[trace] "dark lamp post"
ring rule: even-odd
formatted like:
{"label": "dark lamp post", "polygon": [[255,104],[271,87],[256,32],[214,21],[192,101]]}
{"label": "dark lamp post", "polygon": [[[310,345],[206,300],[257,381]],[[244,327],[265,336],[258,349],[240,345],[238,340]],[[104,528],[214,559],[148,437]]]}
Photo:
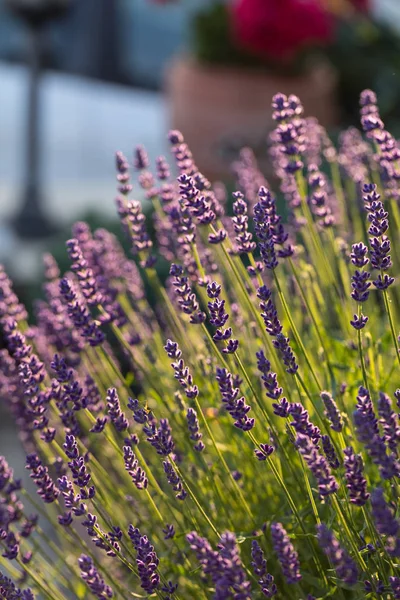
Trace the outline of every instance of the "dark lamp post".
{"label": "dark lamp post", "polygon": [[28,42],[27,55],[29,71],[29,83],[27,103],[27,118],[25,148],[25,180],[21,209],[13,220],[14,229],[23,238],[41,238],[57,232],[55,226],[50,223],[43,210],[39,171],[40,167],[40,110],[39,105],[40,99],[39,90],[42,67],[42,47],[43,27],[51,20],[62,16],[72,4],[72,0],[6,0],[6,6],[26,23],[28,34]]}

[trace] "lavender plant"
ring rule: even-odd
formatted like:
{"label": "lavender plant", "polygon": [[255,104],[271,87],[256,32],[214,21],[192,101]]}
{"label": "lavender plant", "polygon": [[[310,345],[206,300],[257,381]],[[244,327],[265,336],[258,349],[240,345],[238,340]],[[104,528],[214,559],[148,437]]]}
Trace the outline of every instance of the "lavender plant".
{"label": "lavender plant", "polygon": [[[0,269],[0,324],[5,346],[0,352],[0,398],[14,418],[26,455],[26,467],[35,489],[32,496],[2,456],[0,460],[0,596],[5,599],[130,598],[243,600],[274,597],[286,600],[400,598],[399,419],[400,397],[400,298],[396,278],[400,270],[399,145],[383,127],[375,95],[367,90],[361,95],[361,122],[365,136],[353,129],[343,133],[336,149],[315,119],[305,119],[299,98],[275,95],[272,105],[276,126],[269,149],[280,189],[272,189],[248,148],[234,167],[239,186],[230,203],[222,184],[212,185],[199,171],[180,131],[168,134],[175,167],[158,157],[153,171],[144,148],[136,147],[132,163],[119,151],[116,156],[118,189],[117,210],[133,256],[126,256],[115,237],[103,229],[92,232],[84,222],[75,225],[66,247],[72,269],[63,275],[51,255],[45,255],[45,300],[38,302],[32,326],[4,269]],[[138,188],[154,208],[155,241],[151,238],[140,202],[132,198]],[[280,216],[276,193],[286,200],[289,217],[285,224]],[[156,260],[170,263],[167,281],[160,280]]]}

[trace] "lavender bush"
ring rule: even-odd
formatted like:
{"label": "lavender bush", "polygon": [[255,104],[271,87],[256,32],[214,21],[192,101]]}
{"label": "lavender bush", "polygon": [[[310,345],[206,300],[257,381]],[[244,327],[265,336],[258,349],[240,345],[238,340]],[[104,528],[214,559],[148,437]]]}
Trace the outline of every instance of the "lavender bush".
{"label": "lavender bush", "polygon": [[[132,170],[122,152],[116,155],[118,189],[117,210],[134,258],[126,257],[114,236],[102,229],[91,232],[85,223],[76,223],[67,247],[72,269],[63,275],[51,255],[45,255],[45,300],[37,303],[34,326],[28,325],[27,315],[3,269],[0,273],[0,320],[6,348],[0,351],[2,400],[14,416],[27,455],[26,466],[37,492],[34,515],[23,506],[29,495],[2,456],[0,460],[0,529],[1,553],[0,596],[5,599],[130,598],[242,600],[273,597],[290,600],[400,598],[399,438],[400,374],[399,342],[400,298],[394,275],[400,271],[400,208],[400,150],[379,117],[375,95],[367,90],[361,95],[361,121],[364,135],[353,128],[342,133],[336,149],[316,120],[303,118],[299,98],[278,95],[273,98],[274,129],[270,151],[277,182],[288,206],[289,222],[283,224],[271,185],[264,179],[250,150],[244,150],[234,167],[238,189],[230,202],[223,184],[211,185],[199,171],[180,132],[168,134],[179,177],[172,177],[166,159],[160,156],[153,173],[144,148],[136,148],[133,164],[139,184],[154,207],[155,244],[150,236],[140,203],[132,199]],[[164,286],[156,268],[157,255],[170,264],[169,276]],[[44,533],[41,523],[52,523],[51,535]]]}

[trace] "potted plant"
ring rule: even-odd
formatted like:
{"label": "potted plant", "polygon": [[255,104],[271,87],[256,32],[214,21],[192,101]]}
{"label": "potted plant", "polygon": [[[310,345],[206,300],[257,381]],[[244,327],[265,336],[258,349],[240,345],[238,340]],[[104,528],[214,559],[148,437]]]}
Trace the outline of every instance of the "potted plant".
{"label": "potted plant", "polygon": [[326,50],[334,39],[336,22],[333,12],[319,0],[234,0],[230,2],[214,2],[196,15],[193,23],[192,50],[189,54],[176,57],[167,71],[166,86],[170,107],[171,125],[182,131],[195,156],[199,168],[209,176],[226,176],[229,172],[229,166],[242,146],[251,146],[257,153],[257,148],[263,146],[272,123],[268,116],[268,109],[272,96],[279,91],[288,94],[293,93],[301,96],[307,114],[313,114],[324,125],[329,127],[338,123],[338,108],[336,96],[337,82],[336,72],[328,58]]}
{"label": "potted plant", "polygon": [[[217,2],[196,16],[194,21],[193,52],[186,56],[177,56],[167,72],[166,83],[172,126],[182,130],[195,155],[199,168],[209,176],[218,177],[227,175],[232,161],[242,146],[250,146],[255,150],[264,144],[272,123],[267,116],[269,105],[274,92],[295,93],[301,97],[308,112],[315,115],[326,125],[337,123],[336,98],[336,75],[330,64],[318,51],[332,38],[332,16],[318,5],[318,0],[302,3],[298,0],[240,0],[229,4]],[[301,20],[298,24],[296,13],[288,19],[288,11],[300,8]]]}

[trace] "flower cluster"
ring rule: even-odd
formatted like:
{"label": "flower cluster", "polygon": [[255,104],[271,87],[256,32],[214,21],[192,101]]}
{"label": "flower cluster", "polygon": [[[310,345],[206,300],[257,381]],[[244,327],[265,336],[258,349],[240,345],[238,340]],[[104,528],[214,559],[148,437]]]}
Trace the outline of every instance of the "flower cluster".
{"label": "flower cluster", "polygon": [[[117,236],[82,222],[74,224],[66,249],[72,267],[65,273],[49,253],[45,258],[43,295],[29,318],[4,269],[0,268],[0,398],[2,414],[12,417],[26,460],[26,470],[13,472],[5,458],[0,456],[0,597],[9,600],[154,597],[164,600],[202,599],[247,600],[258,598],[362,600],[367,597],[400,598],[400,523],[396,491],[400,475],[399,366],[400,293],[391,276],[400,271],[400,255],[394,243],[399,217],[400,149],[381,122],[375,94],[367,90],[361,96],[361,117],[365,135],[353,128],[341,134],[337,150],[315,118],[304,119],[300,99],[280,94],[273,97],[274,130],[270,154],[275,176],[268,183],[252,150],[242,150],[233,170],[237,178],[232,204],[224,182],[211,183],[200,171],[180,131],[170,131],[172,163],[159,156],[153,165],[143,146],[135,148],[131,159],[116,153],[118,215],[134,256],[127,258]],[[146,204],[129,199],[137,184]],[[11,426],[0,438],[4,447],[15,433]],[[361,311],[368,300],[368,317]]]}

